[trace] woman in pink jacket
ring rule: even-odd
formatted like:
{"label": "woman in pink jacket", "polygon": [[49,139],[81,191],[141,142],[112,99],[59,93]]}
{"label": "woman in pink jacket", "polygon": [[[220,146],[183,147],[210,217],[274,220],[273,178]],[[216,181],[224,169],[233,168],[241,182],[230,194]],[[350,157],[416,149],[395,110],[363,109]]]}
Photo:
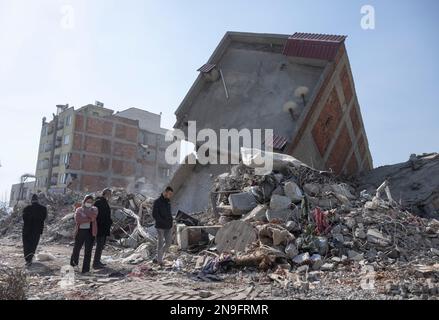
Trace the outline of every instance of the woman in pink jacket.
{"label": "woman in pink jacket", "polygon": [[96,220],[98,213],[98,209],[93,205],[94,201],[93,196],[87,195],[82,202],[82,206],[76,209],[75,216],[75,242],[70,262],[70,265],[74,267],[79,264],[79,256],[83,245],[85,244],[84,260],[83,261],[82,273],[86,273],[90,271],[91,256],[94,242],[97,232],[97,225]]}

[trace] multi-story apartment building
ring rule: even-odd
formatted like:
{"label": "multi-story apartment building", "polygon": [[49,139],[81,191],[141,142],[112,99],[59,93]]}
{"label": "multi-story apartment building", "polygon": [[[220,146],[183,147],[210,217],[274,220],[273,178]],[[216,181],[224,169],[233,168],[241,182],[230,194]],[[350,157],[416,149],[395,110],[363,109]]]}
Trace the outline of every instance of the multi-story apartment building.
{"label": "multi-story apartment building", "polygon": [[132,108],[116,113],[112,110],[104,107],[102,103],[98,102],[94,105],[90,104],[76,110],[68,105],[58,105],[52,121],[48,122],[43,118],[36,174],[36,189],[42,191],[63,192],[67,189],[92,192],[109,186],[128,188],[132,191],[136,191],[155,194],[169,179],[173,171],[173,166],[166,163],[165,158],[165,151],[170,142],[165,141],[166,130],[160,127],[161,115],[155,114],[136,108]]}

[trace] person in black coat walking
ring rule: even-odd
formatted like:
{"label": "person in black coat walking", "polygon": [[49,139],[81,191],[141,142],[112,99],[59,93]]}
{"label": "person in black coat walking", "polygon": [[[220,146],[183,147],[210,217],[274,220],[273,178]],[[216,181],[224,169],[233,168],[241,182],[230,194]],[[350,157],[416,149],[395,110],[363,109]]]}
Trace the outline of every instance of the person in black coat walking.
{"label": "person in black coat walking", "polygon": [[97,198],[95,202],[94,206],[98,208],[97,225],[98,228],[96,240],[96,246],[93,264],[93,269],[101,269],[105,267],[105,264],[101,262],[101,256],[106,243],[107,236],[110,236],[110,230],[113,222],[111,218],[111,209],[108,202],[111,198],[112,190],[107,188],[102,193],[102,197]]}
{"label": "person in black coat walking", "polygon": [[26,266],[30,266],[31,264],[39,242],[41,234],[43,233],[44,226],[44,222],[47,217],[47,208],[39,203],[37,194],[33,194],[31,200],[31,205],[27,206],[23,209],[23,225],[22,234],[24,257],[26,262]]}
{"label": "person in black coat walking", "polygon": [[157,230],[158,241],[157,242],[157,256],[153,261],[161,265],[163,264],[163,257],[169,248],[172,243],[172,235],[173,217],[172,217],[170,200],[173,194],[173,189],[168,186],[162,194],[154,201],[152,214],[155,221],[155,227]]}

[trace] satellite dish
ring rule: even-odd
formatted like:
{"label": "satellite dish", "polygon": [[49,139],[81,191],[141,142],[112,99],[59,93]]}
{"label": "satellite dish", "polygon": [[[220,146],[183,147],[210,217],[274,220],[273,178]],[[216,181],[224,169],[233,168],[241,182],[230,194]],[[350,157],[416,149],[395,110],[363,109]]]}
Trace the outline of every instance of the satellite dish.
{"label": "satellite dish", "polygon": [[292,112],[297,112],[299,108],[299,107],[296,102],[293,101],[289,101],[285,103],[283,107],[283,111],[288,113],[289,112],[294,111]]}
{"label": "satellite dish", "polygon": [[309,92],[309,88],[305,86],[300,86],[295,90],[294,95],[299,98],[299,97],[303,97],[307,95]]}

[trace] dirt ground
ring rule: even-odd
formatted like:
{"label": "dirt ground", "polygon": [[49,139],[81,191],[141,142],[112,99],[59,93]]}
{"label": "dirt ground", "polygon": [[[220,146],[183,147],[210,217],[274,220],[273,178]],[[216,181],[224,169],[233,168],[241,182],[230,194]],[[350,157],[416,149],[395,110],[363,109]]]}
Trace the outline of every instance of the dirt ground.
{"label": "dirt ground", "polygon": [[[365,289],[361,266],[355,263],[341,264],[332,271],[300,272],[290,273],[288,277],[278,272],[262,272],[250,269],[234,270],[218,274],[214,281],[200,280],[193,271],[193,266],[187,265],[178,272],[172,266],[172,262],[168,261],[164,267],[159,267],[148,261],[136,266],[117,262],[109,262],[106,269],[92,272],[88,275],[81,275],[76,269],[74,285],[62,287],[61,267],[68,265],[73,244],[43,243],[39,247],[39,252],[50,252],[56,259],[49,261],[37,261],[27,270],[29,287],[28,299],[54,300],[65,299],[104,300],[108,299],[127,300],[219,300],[318,299],[438,299],[438,289],[434,278],[438,270],[424,274],[413,272],[413,266],[405,264],[401,269],[397,265],[381,269],[377,265],[372,286]],[[0,239],[0,250],[1,264],[20,269],[24,267],[21,243],[15,239]],[[120,249],[109,244],[104,252],[104,261],[117,253]],[[421,284],[433,282],[429,289]],[[298,279],[295,283],[292,279],[292,275]],[[403,283],[407,284],[406,291]],[[172,254],[167,258],[172,259]]]}

